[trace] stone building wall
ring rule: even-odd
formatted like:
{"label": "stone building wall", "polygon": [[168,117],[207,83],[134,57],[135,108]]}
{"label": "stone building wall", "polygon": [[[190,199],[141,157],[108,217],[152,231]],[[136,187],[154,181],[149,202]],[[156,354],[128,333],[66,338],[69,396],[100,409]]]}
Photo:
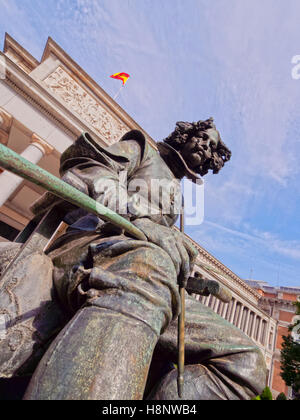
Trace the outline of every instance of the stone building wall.
{"label": "stone building wall", "polygon": [[260,293],[261,297],[259,300],[258,305],[265,311],[270,314],[277,323],[276,334],[277,338],[276,339],[273,360],[274,369],[273,374],[270,380],[272,388],[276,394],[283,392],[287,395],[289,395],[291,391],[285,384],[280,375],[280,357],[281,345],[283,341],[282,336],[290,334],[289,333],[288,327],[295,322],[295,306],[292,304],[300,298],[300,287],[290,288],[292,287],[270,287],[266,282],[254,281],[246,281],[250,285]]}

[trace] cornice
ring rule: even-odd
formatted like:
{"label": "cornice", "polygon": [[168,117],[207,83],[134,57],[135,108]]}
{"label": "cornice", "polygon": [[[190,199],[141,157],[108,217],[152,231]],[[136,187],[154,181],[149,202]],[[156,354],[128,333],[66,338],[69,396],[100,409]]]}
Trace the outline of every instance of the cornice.
{"label": "cornice", "polygon": [[[5,56],[6,64],[6,77],[3,81],[9,85],[14,90],[36,108],[51,120],[63,131],[69,136],[75,140],[80,135],[82,131],[87,131],[91,132],[91,130],[88,126],[69,110],[44,87],[32,78],[8,57]],[[97,135],[97,133],[92,132],[93,136],[101,143],[105,144],[104,140]],[[0,56],[4,55],[1,51]]]}
{"label": "cornice", "polygon": [[[3,81],[9,85],[10,87],[51,120],[63,131],[69,136],[75,140],[80,135],[82,131],[87,131],[91,133],[94,138],[98,140],[100,144],[107,145],[106,140],[100,137],[91,127],[86,125],[83,120],[78,117],[70,110],[66,107],[64,103],[54,96],[47,88],[42,86],[39,82],[35,80],[12,60],[0,51],[0,56],[4,56],[6,61],[6,77]],[[136,124],[128,129],[140,129],[145,135],[149,143],[152,147],[156,148],[156,145],[153,139],[151,139],[149,135]]]}
{"label": "cornice", "polygon": [[216,258],[203,248],[191,238],[187,235],[186,235],[193,243],[201,255],[207,260],[215,267],[217,267],[220,271],[221,269],[221,275],[225,274],[233,280],[248,293],[250,293],[257,301],[260,297],[260,295],[253,289],[249,286],[240,278],[222,263]]}
{"label": "cornice", "polygon": [[264,302],[269,304],[270,305],[280,304],[279,305],[294,307],[295,309],[294,301],[292,301],[284,299],[267,297],[260,296],[260,302]]}
{"label": "cornice", "polygon": [[4,48],[3,47],[4,55],[8,53],[10,49],[14,51],[20,59],[20,60],[24,61],[27,65],[29,70],[33,70],[39,65],[39,61],[36,59],[26,50],[16,41],[7,33],[5,33]]}

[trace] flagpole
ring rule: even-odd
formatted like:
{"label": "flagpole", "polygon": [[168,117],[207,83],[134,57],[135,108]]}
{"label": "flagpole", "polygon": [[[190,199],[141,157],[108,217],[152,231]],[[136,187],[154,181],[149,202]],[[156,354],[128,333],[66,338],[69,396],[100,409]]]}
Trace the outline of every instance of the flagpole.
{"label": "flagpole", "polygon": [[113,98],[113,100],[117,100],[116,99],[120,93],[122,88],[123,86],[124,88],[124,84],[122,84],[120,88],[116,94]]}

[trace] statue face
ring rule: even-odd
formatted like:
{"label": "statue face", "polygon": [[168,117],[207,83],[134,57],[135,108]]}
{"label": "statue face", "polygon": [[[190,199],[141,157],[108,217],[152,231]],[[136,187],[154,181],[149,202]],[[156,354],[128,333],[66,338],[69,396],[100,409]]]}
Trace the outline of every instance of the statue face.
{"label": "statue face", "polygon": [[214,144],[216,148],[217,147],[221,139],[220,135],[218,131],[218,130],[211,128],[207,130],[205,134],[207,134],[208,138],[210,144]]}
{"label": "statue face", "polygon": [[181,151],[181,155],[185,160],[187,164],[192,170],[201,175],[204,175],[210,168],[210,163],[213,159],[215,164],[218,163],[219,170],[224,165],[224,161],[221,159],[220,161],[216,162],[217,157],[215,153],[221,140],[219,132],[215,128],[211,128],[204,131],[200,131],[197,133],[199,136],[196,135],[189,139]]}
{"label": "statue face", "polygon": [[186,167],[186,171],[191,177],[191,179],[197,179],[197,174],[204,176],[210,170],[216,175],[224,165],[231,157],[231,152],[223,142],[218,131],[215,126],[211,117],[209,119],[192,123],[180,121],[176,123],[176,128],[163,142],[174,148],[184,162],[184,166]]}

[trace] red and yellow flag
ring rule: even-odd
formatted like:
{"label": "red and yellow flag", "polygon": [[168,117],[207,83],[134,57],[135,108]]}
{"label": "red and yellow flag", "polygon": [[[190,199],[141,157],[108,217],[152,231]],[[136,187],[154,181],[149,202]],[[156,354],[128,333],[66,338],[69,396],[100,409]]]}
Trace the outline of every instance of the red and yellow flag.
{"label": "red and yellow flag", "polygon": [[124,83],[123,84],[124,86],[126,82],[130,76],[129,74],[122,72],[118,73],[116,73],[110,76],[112,78],[120,80]]}

